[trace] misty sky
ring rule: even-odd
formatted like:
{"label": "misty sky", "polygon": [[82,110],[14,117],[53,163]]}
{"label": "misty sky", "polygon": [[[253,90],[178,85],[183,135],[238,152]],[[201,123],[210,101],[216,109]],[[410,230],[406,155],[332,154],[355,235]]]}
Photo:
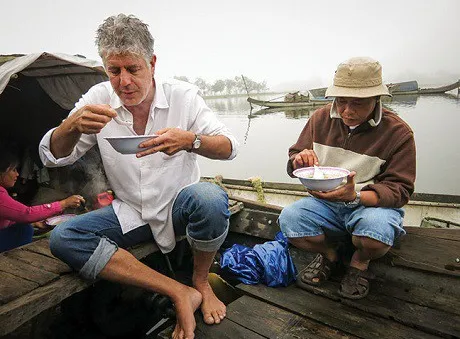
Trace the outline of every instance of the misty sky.
{"label": "misty sky", "polygon": [[46,52],[59,52],[84,55],[92,59],[99,59],[94,43],[95,29],[107,16],[120,13],[134,14],[148,24],[155,39],[155,52],[158,58],[156,73],[163,77],[185,75],[192,79],[200,75],[209,81],[243,74],[257,81],[265,80],[272,89],[303,84],[311,87],[328,85],[339,62],[353,56],[368,55],[382,62],[385,81],[413,80],[413,76],[440,82],[457,80],[460,76],[460,0],[389,0],[381,1],[347,0],[312,1],[302,0],[234,0],[230,1],[208,0],[153,0],[113,1],[81,0],[77,1],[23,0],[19,1],[7,1],[0,23],[0,54]]}

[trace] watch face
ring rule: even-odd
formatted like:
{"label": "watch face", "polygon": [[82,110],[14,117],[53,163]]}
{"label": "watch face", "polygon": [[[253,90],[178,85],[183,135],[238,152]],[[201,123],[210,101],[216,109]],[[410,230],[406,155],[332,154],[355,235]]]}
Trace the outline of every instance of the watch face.
{"label": "watch face", "polygon": [[194,149],[198,149],[201,145],[201,140],[198,135],[197,137],[196,135],[196,138],[194,142],[193,143],[193,147]]}

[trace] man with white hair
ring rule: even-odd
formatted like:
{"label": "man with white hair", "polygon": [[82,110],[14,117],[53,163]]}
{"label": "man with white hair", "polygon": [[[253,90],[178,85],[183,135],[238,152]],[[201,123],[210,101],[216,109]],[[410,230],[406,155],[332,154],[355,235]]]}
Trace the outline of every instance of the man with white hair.
{"label": "man with white hair", "polygon": [[[144,288],[171,297],[176,310],[177,322],[173,338],[193,338],[195,326],[194,311],[200,306],[206,324],[217,324],[225,317],[226,307],[215,295],[208,282],[208,275],[215,253],[225,239],[229,226],[228,196],[219,186],[209,183],[201,183],[197,155],[215,159],[233,159],[236,155],[238,142],[207,106],[199,95],[197,86],[175,80],[162,82],[155,76],[156,58],[153,49],[154,42],[147,25],[135,17],[121,14],[106,19],[98,28],[96,43],[110,81],[95,85],[82,97],[62,124],[45,135],[40,144],[40,156],[46,166],[54,167],[72,164],[94,146],[98,145],[108,180],[117,197],[110,206],[78,216],[56,227],[51,235],[50,246],[52,253],[89,279],[101,278]],[[141,242],[155,241],[163,253],[171,252],[177,235],[186,235],[194,252],[193,287],[186,286],[153,270],[140,262],[125,249]],[[110,136],[130,136],[157,134],[157,137],[140,143],[139,147],[146,148],[135,155],[118,154],[104,138]]]}
{"label": "man with white hair", "polygon": [[351,171],[345,184],[334,190],[326,192],[310,191],[311,197],[304,198],[283,209],[279,219],[280,228],[292,244],[303,250],[318,253],[316,257],[298,276],[298,285],[305,288],[318,285],[327,279],[339,261],[337,245],[350,235],[355,249],[338,293],[346,298],[357,299],[365,297],[369,291],[367,268],[370,261],[384,256],[396,239],[405,233],[402,225],[404,214],[402,208],[408,201],[413,192],[416,172],[416,152],[413,133],[408,125],[394,113],[382,108],[380,97],[390,95],[387,88],[382,82],[382,70],[379,62],[367,57],[356,57],[341,63],[336,70],[333,84],[326,91],[326,97],[334,97],[333,103],[318,109],[310,118],[294,145],[290,147],[287,168],[289,176],[298,168],[319,165],[345,168]]}

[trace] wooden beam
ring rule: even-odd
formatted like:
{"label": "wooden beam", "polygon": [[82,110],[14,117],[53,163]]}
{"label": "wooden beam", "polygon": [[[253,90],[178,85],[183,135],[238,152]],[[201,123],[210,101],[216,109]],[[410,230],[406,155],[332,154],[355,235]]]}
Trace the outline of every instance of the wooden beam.
{"label": "wooden beam", "polygon": [[40,288],[38,288],[4,305],[0,306],[0,336],[10,333],[24,323],[45,310],[58,304],[64,299],[88,287],[91,283],[83,280],[74,274],[69,274],[52,283]]}

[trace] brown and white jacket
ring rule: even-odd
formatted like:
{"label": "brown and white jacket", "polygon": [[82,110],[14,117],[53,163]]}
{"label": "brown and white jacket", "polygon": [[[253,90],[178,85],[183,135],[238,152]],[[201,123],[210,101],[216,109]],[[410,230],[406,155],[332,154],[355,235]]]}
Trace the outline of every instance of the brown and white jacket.
{"label": "brown and white jacket", "polygon": [[313,149],[317,155],[320,165],[346,168],[351,171],[356,171],[355,181],[357,190],[372,190],[376,192],[379,198],[378,207],[401,207],[407,203],[414,190],[414,185],[416,174],[416,151],[413,133],[409,126],[396,114],[377,105],[374,118],[351,130],[344,123],[333,107],[329,104],[315,111],[302,131],[296,143],[289,148],[289,159],[287,169],[289,175],[293,176],[292,160],[296,154],[305,149]]}

